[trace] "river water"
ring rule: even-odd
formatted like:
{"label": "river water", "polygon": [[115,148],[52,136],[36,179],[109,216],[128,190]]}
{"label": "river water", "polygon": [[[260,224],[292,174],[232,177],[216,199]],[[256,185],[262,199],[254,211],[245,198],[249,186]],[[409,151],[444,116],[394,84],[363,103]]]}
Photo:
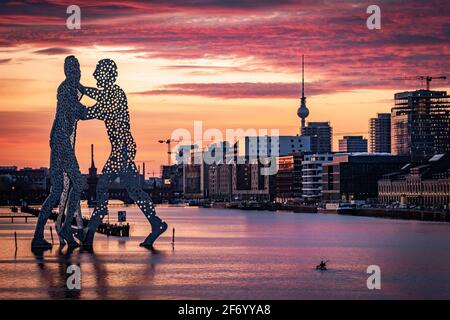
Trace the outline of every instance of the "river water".
{"label": "river water", "polygon": [[[12,225],[11,219],[0,219],[0,299],[237,299],[428,299],[437,298],[450,299],[450,224],[334,215],[262,212],[219,209],[163,207],[157,209],[158,214],[169,223],[169,230],[156,242],[154,251],[138,247],[149,231],[148,223],[136,207],[116,208],[111,209],[111,221],[117,218],[117,210],[126,210],[131,229],[131,237],[126,239],[97,234],[94,252],[86,252],[76,249],[72,252],[56,247],[42,254],[34,255],[29,248],[36,219],[29,219],[27,224],[23,218],[17,218]],[[69,290],[66,285],[66,269],[72,263],[81,267],[81,290]],[[369,290],[366,286],[368,265],[378,265],[381,270],[381,290]],[[315,267],[322,260],[328,260],[329,271],[316,271]],[[14,250],[14,231],[18,234],[18,251]],[[173,228],[175,228],[175,244],[171,245]],[[46,238],[50,239],[49,227],[53,222],[47,227]],[[88,215],[88,208],[83,208],[83,214]]]}

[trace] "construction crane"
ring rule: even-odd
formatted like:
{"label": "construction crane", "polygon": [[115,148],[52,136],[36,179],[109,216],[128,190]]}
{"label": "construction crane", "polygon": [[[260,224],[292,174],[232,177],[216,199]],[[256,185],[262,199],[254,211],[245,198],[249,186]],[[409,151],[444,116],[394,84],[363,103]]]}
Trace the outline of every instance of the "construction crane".
{"label": "construction crane", "polygon": [[418,80],[425,81],[426,83],[426,90],[430,90],[430,84],[432,80],[439,79],[446,80],[447,78],[447,76],[417,76],[413,77],[401,77],[386,79],[382,79],[385,80]]}
{"label": "construction crane", "polygon": [[171,165],[171,154],[173,153],[171,147],[171,143],[174,142],[180,142],[183,140],[166,139],[168,140],[158,140],[159,143],[164,144],[164,143],[167,144],[168,148],[167,155],[168,153],[168,165]]}

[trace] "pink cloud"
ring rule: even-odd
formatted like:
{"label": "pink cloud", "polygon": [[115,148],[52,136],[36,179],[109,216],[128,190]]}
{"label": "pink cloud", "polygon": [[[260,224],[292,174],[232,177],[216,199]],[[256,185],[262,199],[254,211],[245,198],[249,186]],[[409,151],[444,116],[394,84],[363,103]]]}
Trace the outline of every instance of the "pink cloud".
{"label": "pink cloud", "polygon": [[[257,98],[270,99],[275,98],[298,99],[300,95],[300,87],[299,83],[282,82],[272,83],[266,83],[258,82],[254,83],[248,82],[240,83],[188,83],[168,84],[156,89],[130,93],[133,95],[167,95],[196,96],[212,98],[229,99],[248,99]],[[329,94],[340,92],[349,91],[349,88],[356,89],[363,89],[369,87],[379,89],[386,89],[394,87],[400,90],[408,88],[406,84],[397,80],[383,79],[374,79],[370,81],[351,82],[345,81],[329,81],[308,83],[306,86],[306,95],[309,97],[318,95]]]}
{"label": "pink cloud", "polygon": [[[332,84],[338,81],[348,90],[360,88],[362,84],[377,86],[374,80],[408,75],[431,74],[449,74],[450,15],[447,3],[441,0],[427,1],[409,1],[407,6],[402,2],[380,1],[379,5],[382,10],[382,30],[367,30],[365,8],[371,3],[363,1],[341,1],[337,3],[310,1],[235,1],[203,0],[198,1],[129,1],[79,2],[82,12],[82,29],[75,32],[68,31],[65,27],[65,1],[54,1],[41,4],[14,5],[10,3],[3,5],[0,15],[0,45],[11,47],[26,43],[35,46],[38,53],[54,53],[54,47],[69,51],[77,47],[88,47],[94,45],[130,47],[144,59],[162,58],[177,60],[227,56],[231,57],[250,58],[247,63],[235,71],[254,70],[299,73],[299,60],[301,53],[307,54],[307,73],[322,75],[324,91],[331,91],[336,87]],[[192,75],[227,71],[219,69],[198,68],[190,70]]]}

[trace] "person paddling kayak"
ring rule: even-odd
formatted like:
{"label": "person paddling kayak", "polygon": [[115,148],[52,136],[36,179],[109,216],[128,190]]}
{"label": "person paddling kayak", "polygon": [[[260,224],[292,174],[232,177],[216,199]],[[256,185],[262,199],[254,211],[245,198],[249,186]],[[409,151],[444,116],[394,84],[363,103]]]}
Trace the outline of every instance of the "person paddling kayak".
{"label": "person paddling kayak", "polygon": [[327,270],[326,264],[328,261],[328,259],[325,263],[322,259],[320,263],[320,264],[316,266],[316,270]]}

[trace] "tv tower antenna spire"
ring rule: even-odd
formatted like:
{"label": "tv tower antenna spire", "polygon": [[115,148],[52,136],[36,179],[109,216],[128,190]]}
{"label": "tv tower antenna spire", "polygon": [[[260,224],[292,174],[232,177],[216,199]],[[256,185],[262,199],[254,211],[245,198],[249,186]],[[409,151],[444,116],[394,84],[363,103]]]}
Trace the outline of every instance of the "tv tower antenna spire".
{"label": "tv tower antenna spire", "polygon": [[304,55],[302,55],[302,92],[300,106],[297,111],[298,116],[301,120],[301,127],[300,134],[302,134],[302,132],[305,126],[305,121],[309,114],[309,110],[306,106],[306,98],[304,94]]}
{"label": "tv tower antenna spire", "polygon": [[304,55],[302,55],[302,99],[305,99],[304,92]]}

